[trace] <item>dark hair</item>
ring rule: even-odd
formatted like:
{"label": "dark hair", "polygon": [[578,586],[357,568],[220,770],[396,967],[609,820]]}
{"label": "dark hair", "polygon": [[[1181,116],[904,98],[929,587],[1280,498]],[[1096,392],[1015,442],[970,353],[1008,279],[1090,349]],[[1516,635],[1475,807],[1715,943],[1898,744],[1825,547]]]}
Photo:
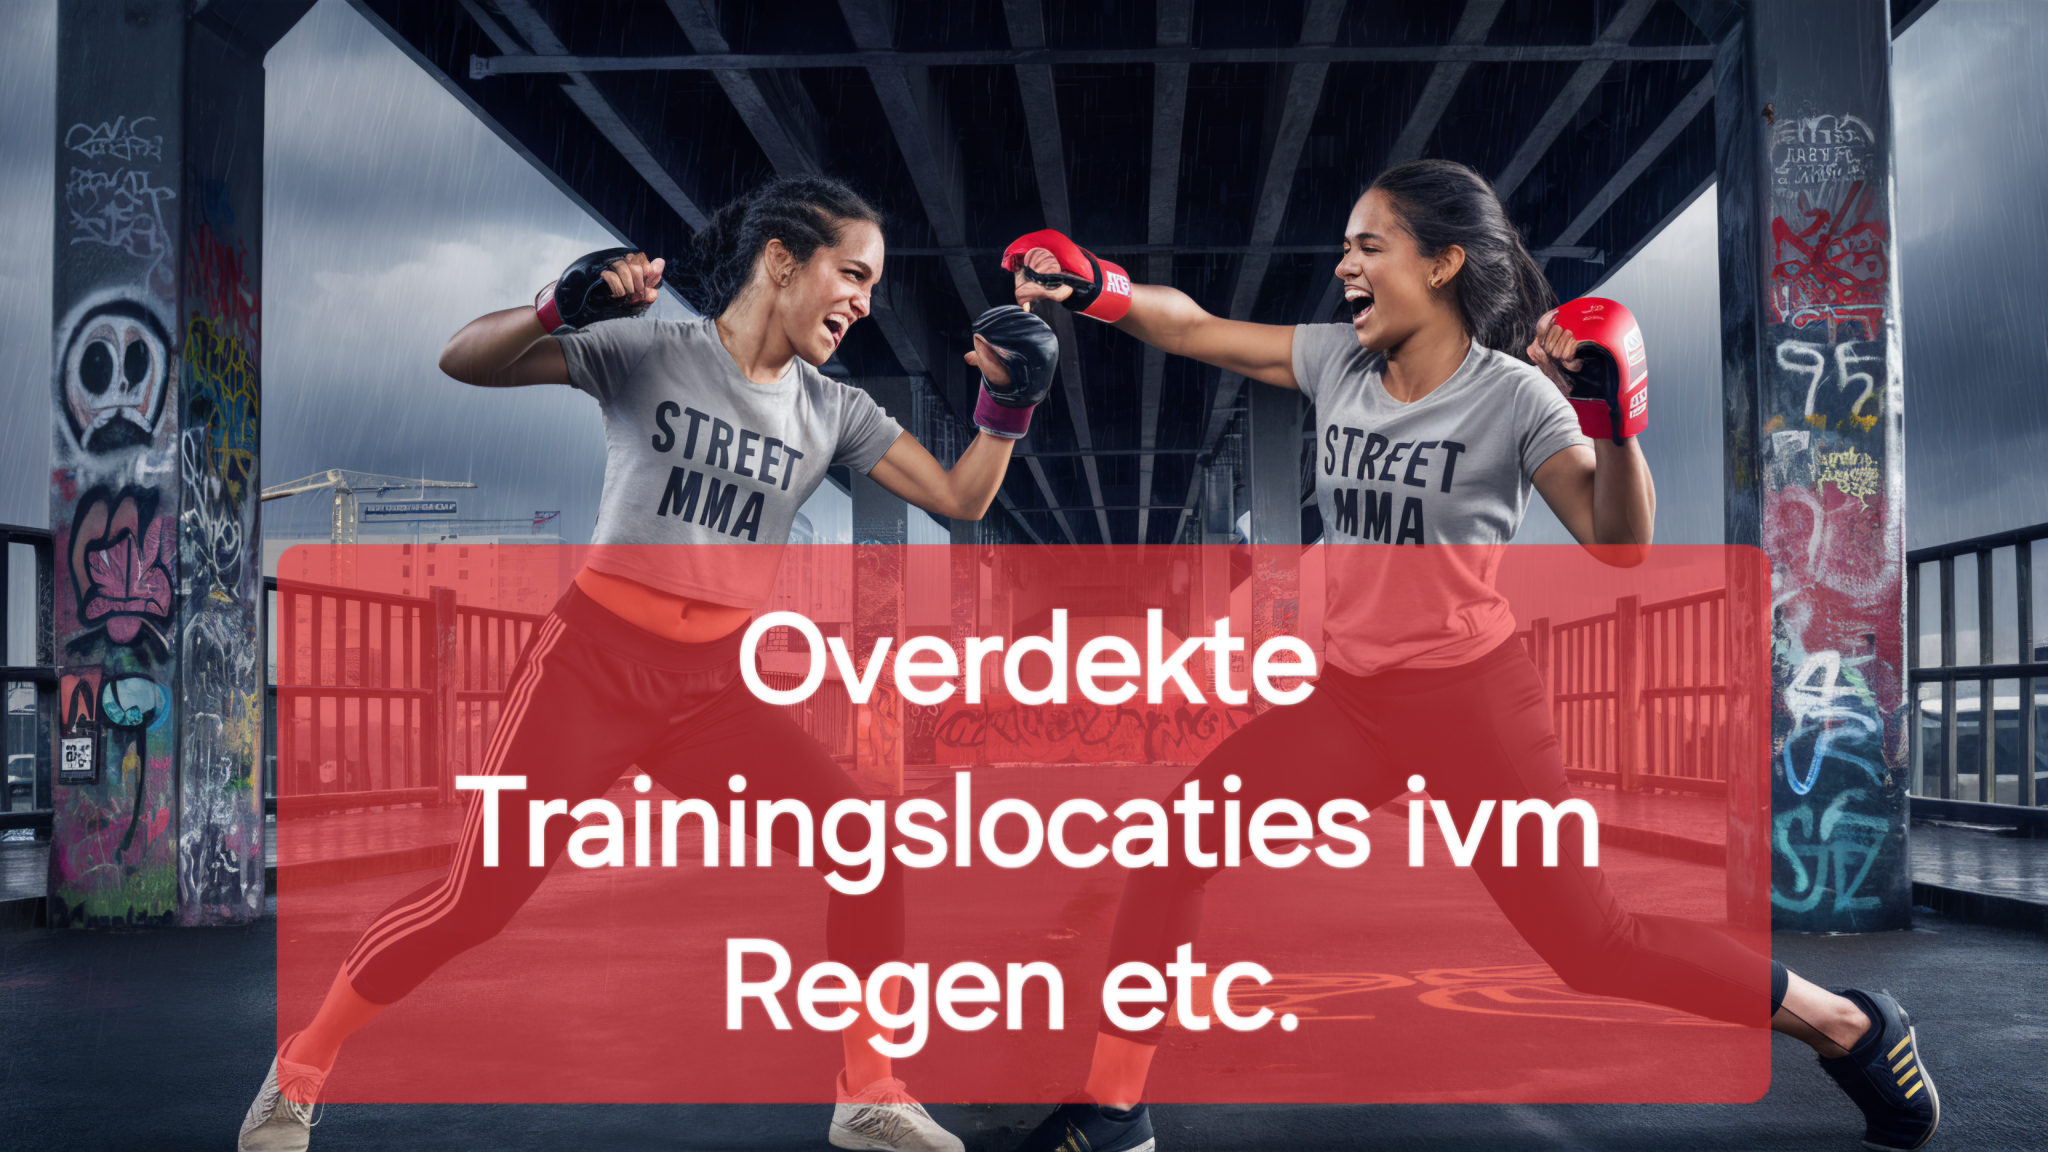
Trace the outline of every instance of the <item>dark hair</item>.
{"label": "dark hair", "polygon": [[844,183],[823,177],[777,177],[721,207],[693,237],[690,254],[675,280],[678,290],[703,316],[720,316],[748,284],[756,261],[770,239],[779,239],[800,263],[808,261],[819,248],[837,246],[848,221],[882,224],[881,214]]}
{"label": "dark hair", "polygon": [[1463,248],[1466,260],[1449,283],[1470,337],[1482,345],[1524,360],[1541,314],[1557,305],[1556,294],[1527,250],[1490,184],[1477,172],[1462,164],[1438,158],[1401,163],[1380,174],[1368,188],[1383,190],[1425,260],[1453,245]]}

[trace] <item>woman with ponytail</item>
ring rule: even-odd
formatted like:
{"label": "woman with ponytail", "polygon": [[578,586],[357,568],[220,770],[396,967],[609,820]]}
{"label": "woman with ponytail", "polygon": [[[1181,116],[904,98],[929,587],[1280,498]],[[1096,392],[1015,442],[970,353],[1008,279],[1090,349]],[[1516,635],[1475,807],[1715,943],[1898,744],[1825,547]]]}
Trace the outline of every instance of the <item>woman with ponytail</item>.
{"label": "woman with ponytail", "polygon": [[[1608,375],[1589,380],[1585,360],[1607,355],[1595,329],[1612,302],[1586,300],[1560,308],[1488,182],[1463,164],[1427,159],[1388,169],[1358,199],[1345,226],[1337,274],[1352,318],[1348,324],[1265,325],[1217,318],[1171,287],[1136,285],[1055,231],[1023,236],[1006,253],[1020,303],[1053,298],[1164,350],[1307,395],[1317,409],[1317,492],[1327,544],[1326,665],[1307,700],[1263,713],[1225,741],[1170,794],[1229,794],[1244,813],[1282,796],[1314,811],[1333,798],[1354,798],[1370,810],[1423,787],[1467,822],[1481,801],[1570,799],[1547,695],[1484,557],[1513,538],[1534,490],[1578,541],[1625,565],[1651,543],[1656,496],[1638,439],[1646,405],[1640,338],[1612,332]],[[1771,1028],[1803,1040],[1867,1116],[1866,1147],[1916,1150],[1931,1137],[1940,1111],[1905,1012],[1887,992],[1826,992],[1703,923],[1623,910],[1597,867],[1505,868],[1480,851],[1472,867],[1514,927],[1573,989],[1654,1002],[1721,1020]],[[1024,1151],[1150,1152],[1156,1145],[1142,1093],[1161,1029],[1130,1031],[1103,1014],[1085,1092],[1059,1108],[1019,1146]],[[1170,826],[1169,866],[1131,871],[1109,945],[1108,969],[1135,960],[1162,972],[1198,929],[1203,885],[1221,869],[1191,865],[1178,820]],[[1457,549],[1347,554],[1346,545],[1468,545],[1474,562],[1460,562]]]}
{"label": "woman with ponytail", "polygon": [[[507,706],[479,774],[524,776],[530,796],[598,798],[633,764],[678,796],[720,796],[730,788],[803,803],[816,814],[864,793],[786,713],[753,697],[738,670],[742,627],[766,597],[795,513],[836,463],[866,475],[914,505],[949,518],[981,519],[1003,479],[1013,447],[1050,384],[1057,345],[1047,325],[1015,306],[993,309],[978,320],[970,362],[984,373],[979,436],[949,471],[862,391],[820,373],[852,325],[867,315],[886,258],[879,214],[844,184],[821,178],[778,179],[721,208],[698,234],[677,280],[700,317],[679,322],[641,317],[657,297],[667,264],[623,248],[583,256],[535,301],[476,319],[451,338],[439,362],[451,378],[487,388],[566,383],[595,397],[605,421],[609,460],[590,557],[522,655],[507,690]],[[540,884],[548,867],[486,867],[481,856],[481,805],[472,805],[449,873],[392,904],[355,943],[312,1022],[286,1039],[244,1121],[238,1145],[243,1150],[307,1148],[313,1105],[343,1041],[457,954],[493,938]],[[842,1035],[845,1059],[828,1139],[841,1148],[945,1152],[963,1147],[912,1099],[871,1040],[885,1031],[862,1010]],[[827,955],[862,976],[899,957],[904,936],[901,870],[864,895],[830,894],[826,930]],[[572,821],[548,821],[544,856],[550,867],[566,846]],[[797,851],[795,823],[774,824],[774,847]],[[727,774],[742,763],[754,781]]]}

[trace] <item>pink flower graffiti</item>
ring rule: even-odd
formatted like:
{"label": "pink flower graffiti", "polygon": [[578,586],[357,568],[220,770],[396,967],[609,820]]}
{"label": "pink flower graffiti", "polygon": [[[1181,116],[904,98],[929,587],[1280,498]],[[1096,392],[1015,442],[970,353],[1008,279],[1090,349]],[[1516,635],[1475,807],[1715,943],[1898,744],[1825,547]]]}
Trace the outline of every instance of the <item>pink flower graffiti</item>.
{"label": "pink flower graffiti", "polygon": [[167,621],[171,612],[175,536],[170,518],[145,515],[134,492],[123,492],[116,500],[102,492],[89,494],[82,505],[72,538],[72,569],[79,592],[80,622],[89,625],[104,623],[109,639],[123,645],[133,643],[149,621]]}

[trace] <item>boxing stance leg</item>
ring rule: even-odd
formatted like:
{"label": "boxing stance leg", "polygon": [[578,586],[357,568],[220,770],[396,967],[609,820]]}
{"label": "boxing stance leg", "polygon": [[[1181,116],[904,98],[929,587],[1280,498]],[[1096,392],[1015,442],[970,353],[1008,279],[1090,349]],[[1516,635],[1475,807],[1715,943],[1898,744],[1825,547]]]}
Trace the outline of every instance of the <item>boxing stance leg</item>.
{"label": "boxing stance leg", "polygon": [[[736,680],[713,708],[642,765],[670,791],[687,796],[722,796],[732,773],[744,774],[754,834],[761,831],[760,803],[795,799],[807,808],[814,836],[822,836],[824,819],[833,805],[843,800],[868,801],[854,780],[781,708],[764,704]],[[858,896],[832,890],[827,900],[826,958],[846,964],[864,979],[880,964],[901,958],[904,939],[904,869],[889,859],[871,866],[884,869],[879,886]],[[891,1062],[866,1041],[882,1031],[861,1005],[858,1020],[841,1033],[846,1057],[846,1089],[851,1094],[891,1075]],[[775,849],[794,859],[800,847],[797,819],[785,816],[769,820],[770,841]],[[867,866],[836,864],[819,843],[812,843],[813,866],[821,873],[839,872],[848,881],[864,880]],[[860,818],[842,822],[841,843],[864,843],[866,834]],[[726,805],[715,805],[727,821]],[[884,1003],[895,1000],[885,989]]]}
{"label": "boxing stance leg", "polygon": [[497,935],[542,882],[566,846],[575,822],[556,818],[547,821],[542,866],[531,866],[524,820],[503,818],[526,810],[526,798],[567,799],[571,808],[583,799],[602,796],[628,766],[649,752],[677,711],[701,711],[708,694],[699,692],[695,704],[676,674],[629,660],[558,613],[542,623],[513,677],[495,734],[475,775],[525,777],[525,790],[499,798],[501,824],[497,862],[486,865],[482,796],[470,803],[449,874],[399,899],[375,919],[348,955],[343,971],[356,993],[373,1004],[395,1003],[447,961]]}

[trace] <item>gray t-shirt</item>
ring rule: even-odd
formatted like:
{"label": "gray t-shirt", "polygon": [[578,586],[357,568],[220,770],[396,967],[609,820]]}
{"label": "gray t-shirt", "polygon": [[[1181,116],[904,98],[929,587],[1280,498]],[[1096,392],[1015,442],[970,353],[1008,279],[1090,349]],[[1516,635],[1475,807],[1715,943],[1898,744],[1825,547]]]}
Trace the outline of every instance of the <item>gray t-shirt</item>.
{"label": "gray t-shirt", "polygon": [[1406,550],[1407,556],[1329,554],[1325,622],[1328,660],[1359,676],[1394,667],[1450,667],[1473,660],[1514,633],[1512,613],[1492,585],[1501,546],[1512,539],[1529,504],[1534,474],[1553,454],[1574,444],[1590,444],[1561,390],[1533,366],[1474,342],[1464,362],[1445,383],[1420,400],[1406,404],[1390,396],[1382,384],[1383,356],[1363,348],[1349,324],[1297,325],[1292,348],[1293,374],[1317,410],[1315,477],[1327,544],[1458,545],[1455,549]]}
{"label": "gray t-shirt", "polygon": [[720,604],[754,607],[767,597],[775,560],[741,561],[733,549],[677,549],[647,545],[786,544],[794,515],[835,464],[868,474],[903,431],[866,392],[830,378],[799,358],[777,383],[762,386],[746,379],[719,339],[713,319],[678,321],[643,317],[605,321],[557,334],[572,385],[598,399],[604,417],[608,457],[590,567],[676,594]]}

